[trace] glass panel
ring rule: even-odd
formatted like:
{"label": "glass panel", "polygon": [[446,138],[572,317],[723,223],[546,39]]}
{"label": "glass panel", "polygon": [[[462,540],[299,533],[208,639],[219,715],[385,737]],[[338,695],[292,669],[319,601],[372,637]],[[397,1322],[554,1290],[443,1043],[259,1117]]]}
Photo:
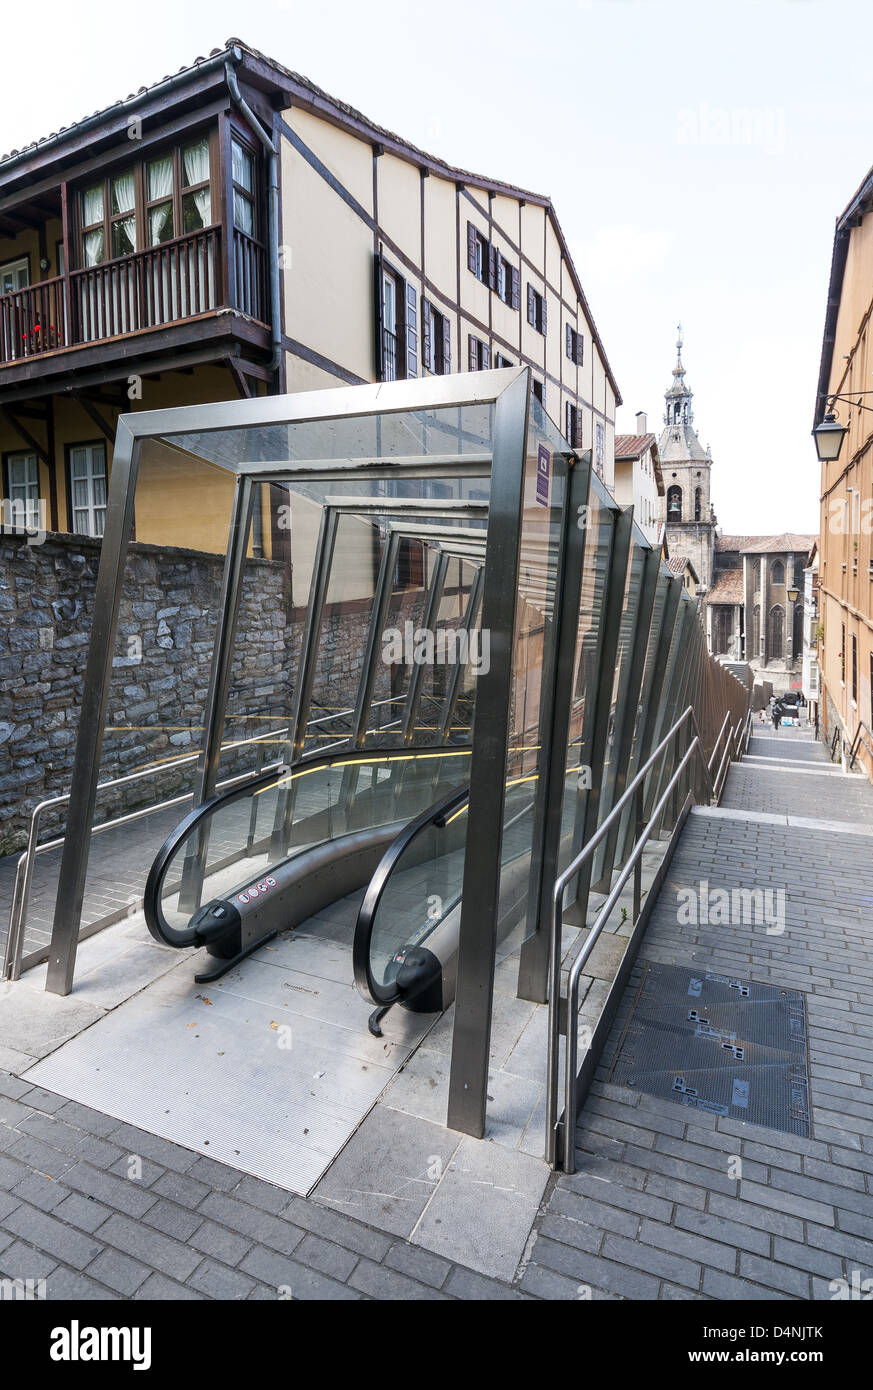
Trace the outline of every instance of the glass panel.
{"label": "glass panel", "polygon": [[130,212],[135,208],[135,182],[133,170],[129,170],[113,178],[110,183],[111,195],[111,212],[113,216]]}
{"label": "glass panel", "polygon": [[89,267],[102,263],[105,259],[105,236],[103,227],[84,233],[83,240],[83,246],[85,266]]}
{"label": "glass panel", "polygon": [[[586,805],[592,779],[591,754],[599,663],[615,511],[608,494],[599,479],[592,476],[585,520],[586,531],[574,665],[573,700],[571,706],[558,867],[562,871],[581,849]],[[567,902],[572,901],[572,887],[568,889]]]}
{"label": "glass panel", "polygon": [[252,155],[236,140],[232,140],[232,181],[251,194],[254,190],[254,161]]}
{"label": "glass panel", "polygon": [[208,140],[205,138],[183,149],[182,154],[182,187],[189,187],[207,181],[210,175]]}
{"label": "glass panel", "polygon": [[[465,781],[469,765],[468,752],[454,750],[391,758],[367,757],[350,762],[348,754],[338,754],[332,762],[300,767],[292,773],[267,779],[265,785],[226,798],[178,847],[164,879],[161,909],[169,926],[185,928],[193,912],[206,901],[228,898],[281,864],[311,848],[369,828],[385,827],[385,847],[403,825]],[[195,862],[201,840],[202,863]],[[280,837],[276,833],[277,823],[283,827]]]}
{"label": "glass panel", "polygon": [[104,214],[104,188],[102,183],[86,190],[81,194],[82,226],[90,226],[103,220]]}
{"label": "glass panel", "polygon": [[253,235],[254,221],[253,202],[234,188],[233,193],[233,205],[234,225],[249,235]]}
{"label": "glass panel", "polygon": [[[617,774],[624,754],[621,744],[621,731],[624,722],[627,702],[630,695],[629,687],[630,669],[633,657],[642,573],[647,550],[632,539],[624,580],[624,595],[620,621],[615,673],[611,697],[605,754],[598,808],[598,825],[602,824],[614,804]],[[597,881],[603,873],[612,868],[604,863],[605,841],[594,857],[593,879]]]}
{"label": "glass panel", "polygon": [[152,161],[147,166],[147,193],[149,201],[171,197],[173,186],[173,161],[172,156],[168,155]]}
{"label": "glass panel", "polygon": [[131,216],[112,222],[112,256],[117,257],[132,254],[136,249],[136,220],[134,216]]}
{"label": "glass panel", "polygon": [[182,202],[183,234],[187,235],[209,225],[211,220],[211,197],[209,189],[207,188],[183,194]]}
{"label": "glass panel", "polygon": [[151,208],[148,213],[149,225],[149,245],[156,245],[169,240],[174,236],[173,209],[172,201],[169,201]]}

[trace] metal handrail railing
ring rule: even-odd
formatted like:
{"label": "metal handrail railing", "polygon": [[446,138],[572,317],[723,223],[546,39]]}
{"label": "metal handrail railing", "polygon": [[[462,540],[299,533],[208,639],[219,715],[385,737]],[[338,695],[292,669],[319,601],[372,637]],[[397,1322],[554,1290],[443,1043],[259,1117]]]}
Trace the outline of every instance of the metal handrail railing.
{"label": "metal handrail railing", "polygon": [[[24,936],[24,926],[32,883],[34,859],[63,845],[64,836],[39,844],[38,840],[41,818],[46,811],[69,802],[70,791],[37,803],[32,812],[27,845],[17,862],[2,978],[13,980],[19,979]],[[98,784],[98,792],[125,786],[195,762],[200,755],[198,750]],[[102,833],[190,800],[190,791],[179,796],[138,809],[92,827],[92,835]],[[267,731],[243,740],[230,740],[222,745],[222,752],[252,745],[263,744],[289,732],[287,725],[280,729]],[[252,774],[247,773],[222,781],[218,786],[227,787]],[[262,769],[273,765],[262,763]]]}
{"label": "metal handrail railing", "polygon": [[[26,915],[32,886],[34,860],[38,856],[63,845],[64,836],[38,844],[40,825],[43,814],[50,809],[68,803],[71,792],[65,792],[39,802],[32,810],[27,846],[17,861],[2,978],[16,981],[20,976]],[[149,778],[196,761],[200,756],[200,750],[153,764],[136,771],[98,784],[97,793]],[[189,793],[138,809],[92,827],[92,836],[181,804],[190,799]],[[221,745],[221,752],[262,744],[290,735],[290,726],[286,725],[242,740],[229,740]],[[306,728],[313,728],[335,721],[355,712],[349,709],[342,709],[309,721]],[[251,773],[219,781],[216,789],[228,789]],[[321,750],[325,752],[341,745],[346,740],[340,739]],[[259,763],[256,772],[271,768],[273,763]],[[374,702],[374,707],[391,702],[391,697]]]}
{"label": "metal handrail railing", "polygon": [[[688,706],[646,761],[608,815],[576,857],[556,879],[553,887],[549,966],[548,1041],[546,1092],[546,1159],[554,1167],[556,1157],[559,1054],[561,1007],[560,980],[562,954],[561,947],[564,891],[631,801],[635,803],[636,842],[571,968],[564,1012],[566,1049],[565,1088],[565,1137],[562,1160],[565,1173],[574,1171],[570,1127],[575,1118],[578,1079],[576,1074],[578,993],[582,971],[630,875],[634,874],[634,922],[639,915],[642,895],[641,856],[693,754],[697,755],[709,786],[711,801],[717,803],[723,781],[722,768],[735,738],[744,731],[747,745],[751,727],[749,713],[731,730],[717,778],[713,780],[712,767],[729,712],[707,762],[693,706]],[[693,738],[652,811],[648,822],[640,830],[640,798],[646,778],[690,719],[694,729]]]}
{"label": "metal handrail railing", "polygon": [[[863,720],[859,720],[858,726],[849,749],[848,770],[852,770],[859,754],[861,742],[873,758],[873,733]],[[865,733],[872,742],[868,743],[864,737]]]}

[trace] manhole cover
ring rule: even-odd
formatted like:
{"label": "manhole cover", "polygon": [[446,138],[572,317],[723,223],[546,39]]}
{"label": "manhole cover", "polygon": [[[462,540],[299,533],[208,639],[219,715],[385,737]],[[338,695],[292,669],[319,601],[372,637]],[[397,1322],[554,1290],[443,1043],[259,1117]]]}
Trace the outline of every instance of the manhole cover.
{"label": "manhole cover", "polygon": [[796,990],[755,983],[716,971],[700,971],[643,962],[643,976],[610,1078],[613,1083],[669,1099],[684,1105],[805,1137],[811,1132],[804,995]]}

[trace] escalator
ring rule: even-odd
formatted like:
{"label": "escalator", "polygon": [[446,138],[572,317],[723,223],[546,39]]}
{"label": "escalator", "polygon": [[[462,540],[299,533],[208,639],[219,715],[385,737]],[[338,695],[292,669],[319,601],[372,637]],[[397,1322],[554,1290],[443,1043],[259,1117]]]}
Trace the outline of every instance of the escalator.
{"label": "escalator", "polygon": [[[291,767],[260,772],[192,811],[166,840],[149,872],[144,895],[145,922],[156,941],[177,948],[204,947],[215,963],[194,977],[198,983],[215,980],[275,937],[356,891],[365,890],[355,923],[350,977],[376,1008],[369,1025],[378,1036],[379,1020],[394,1003],[417,1012],[441,1012],[453,1001],[466,835],[470,746],[424,747],[396,751],[343,751],[303,757]],[[535,774],[515,776],[507,782],[499,934],[505,940],[524,915],[530,858]]]}

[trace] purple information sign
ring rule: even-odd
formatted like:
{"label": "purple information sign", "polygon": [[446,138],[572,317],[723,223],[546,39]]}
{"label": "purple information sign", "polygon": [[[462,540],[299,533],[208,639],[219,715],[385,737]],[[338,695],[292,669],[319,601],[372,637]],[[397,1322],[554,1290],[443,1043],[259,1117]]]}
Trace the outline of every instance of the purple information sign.
{"label": "purple information sign", "polygon": [[538,447],[536,489],[536,501],[545,506],[549,506],[550,468],[551,456],[550,452],[546,446],[542,444]]}

